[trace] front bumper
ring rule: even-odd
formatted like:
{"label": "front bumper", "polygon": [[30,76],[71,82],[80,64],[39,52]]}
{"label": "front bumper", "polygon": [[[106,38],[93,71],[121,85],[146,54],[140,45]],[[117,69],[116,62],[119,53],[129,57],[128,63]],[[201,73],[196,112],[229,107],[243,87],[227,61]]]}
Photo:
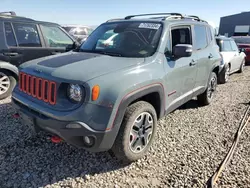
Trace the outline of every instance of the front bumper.
{"label": "front bumper", "polygon": [[[116,137],[118,130],[114,129],[107,131],[101,131],[93,130],[90,126],[83,122],[69,121],[61,121],[50,117],[40,113],[39,112],[27,107],[27,106],[16,100],[12,96],[12,103],[19,113],[21,117],[25,123],[30,125],[32,129],[38,132],[42,130],[56,135],[60,137],[64,140],[71,145],[81,148],[84,148],[89,151],[94,152],[98,152],[110,150],[112,146]],[[84,139],[86,136],[91,141],[90,144],[85,142]],[[67,128],[68,125],[72,125],[76,128]]]}

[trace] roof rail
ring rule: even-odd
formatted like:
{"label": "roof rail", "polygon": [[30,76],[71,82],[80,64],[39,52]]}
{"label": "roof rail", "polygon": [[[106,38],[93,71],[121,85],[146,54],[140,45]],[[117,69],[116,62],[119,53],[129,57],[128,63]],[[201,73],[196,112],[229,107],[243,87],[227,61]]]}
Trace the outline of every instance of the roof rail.
{"label": "roof rail", "polygon": [[110,19],[105,22],[115,21],[122,20],[124,19],[122,18],[113,18],[115,19]]}
{"label": "roof rail", "polygon": [[166,15],[170,16],[168,15],[175,16],[179,16],[183,18],[183,15],[179,13],[153,13],[149,14],[146,14],[132,15],[127,16],[123,19],[130,19],[134,17],[144,16],[148,16],[161,15]]}
{"label": "roof rail", "polygon": [[9,15],[16,16],[16,13],[13,11],[7,11],[5,12],[0,12],[0,15],[11,14]]}
{"label": "roof rail", "polygon": [[188,15],[183,17],[193,19],[195,20],[208,23],[207,21],[201,19],[197,16],[193,15]]}

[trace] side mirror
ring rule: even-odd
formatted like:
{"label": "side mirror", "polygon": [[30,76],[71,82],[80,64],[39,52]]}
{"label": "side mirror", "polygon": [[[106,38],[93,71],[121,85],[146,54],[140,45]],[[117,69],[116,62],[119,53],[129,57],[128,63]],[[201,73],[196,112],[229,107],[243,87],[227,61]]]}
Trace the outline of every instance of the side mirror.
{"label": "side mirror", "polygon": [[192,45],[186,44],[176,44],[178,45],[174,46],[173,50],[173,54],[175,58],[188,57],[190,57],[192,55],[193,49]]}
{"label": "side mirror", "polygon": [[74,41],[72,45],[68,45],[66,48],[66,52],[73,50],[75,50],[79,48],[80,46],[80,44],[76,41]]}

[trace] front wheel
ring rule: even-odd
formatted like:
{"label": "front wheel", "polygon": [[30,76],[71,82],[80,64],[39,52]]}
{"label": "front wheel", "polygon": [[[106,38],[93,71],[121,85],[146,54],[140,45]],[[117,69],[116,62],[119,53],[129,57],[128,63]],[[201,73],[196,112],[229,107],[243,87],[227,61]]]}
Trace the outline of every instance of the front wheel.
{"label": "front wheel", "polygon": [[112,153],[116,156],[118,160],[120,160],[125,163],[130,163],[135,161],[143,157],[146,153],[150,147],[154,138],[156,132],[157,122],[157,117],[156,112],[153,106],[148,103],[143,101],[139,101],[127,107],[122,124],[121,126],[115,142],[112,148]]}
{"label": "front wheel", "polygon": [[0,100],[4,99],[10,96],[12,91],[16,84],[16,80],[13,76],[9,71],[1,70],[0,71]]}
{"label": "front wheel", "polygon": [[210,76],[207,88],[205,92],[198,96],[197,95],[198,102],[199,104],[204,105],[209,105],[211,102],[213,98],[216,91],[217,85],[217,76],[215,72],[212,72],[212,74]]}

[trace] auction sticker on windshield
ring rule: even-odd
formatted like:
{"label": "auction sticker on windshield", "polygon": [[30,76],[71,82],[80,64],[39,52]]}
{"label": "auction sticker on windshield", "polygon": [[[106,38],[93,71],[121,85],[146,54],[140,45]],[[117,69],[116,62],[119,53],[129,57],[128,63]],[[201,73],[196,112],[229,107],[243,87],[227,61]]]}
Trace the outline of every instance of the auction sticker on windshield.
{"label": "auction sticker on windshield", "polygon": [[151,23],[141,23],[139,26],[139,28],[153,29],[157,30],[158,29],[160,28],[161,24]]}

